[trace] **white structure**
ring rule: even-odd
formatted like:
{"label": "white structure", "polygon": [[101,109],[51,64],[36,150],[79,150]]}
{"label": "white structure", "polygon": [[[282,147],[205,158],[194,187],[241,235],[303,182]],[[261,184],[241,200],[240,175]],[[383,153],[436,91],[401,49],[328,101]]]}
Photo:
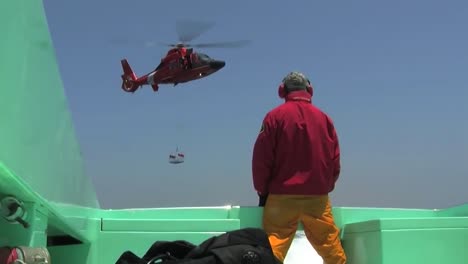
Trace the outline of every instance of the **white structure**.
{"label": "white structure", "polygon": [[323,264],[323,259],[316,253],[315,249],[311,246],[306,237],[303,231],[298,231],[287,254],[283,264]]}

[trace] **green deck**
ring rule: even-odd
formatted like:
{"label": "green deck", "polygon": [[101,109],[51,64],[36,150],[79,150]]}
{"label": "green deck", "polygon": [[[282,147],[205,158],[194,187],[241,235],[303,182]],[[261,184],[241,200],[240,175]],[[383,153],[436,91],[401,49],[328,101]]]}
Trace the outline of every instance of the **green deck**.
{"label": "green deck", "polygon": [[[54,263],[89,264],[113,263],[126,249],[142,255],[155,240],[171,240],[182,239],[198,243],[213,235],[247,226],[260,227],[261,207],[171,208],[114,210],[101,210],[90,180],[84,173],[80,153],[59,72],[43,6],[42,1],[20,0],[8,0],[0,2],[0,30],[2,37],[0,44],[0,142],[0,198],[6,195],[13,195],[25,203],[27,210],[27,220],[31,226],[26,229],[18,224],[10,224],[0,217],[0,245],[48,246]],[[438,210],[369,208],[333,208],[336,220],[342,231],[342,239],[350,264],[413,264],[468,263],[468,204],[457,207]]]}

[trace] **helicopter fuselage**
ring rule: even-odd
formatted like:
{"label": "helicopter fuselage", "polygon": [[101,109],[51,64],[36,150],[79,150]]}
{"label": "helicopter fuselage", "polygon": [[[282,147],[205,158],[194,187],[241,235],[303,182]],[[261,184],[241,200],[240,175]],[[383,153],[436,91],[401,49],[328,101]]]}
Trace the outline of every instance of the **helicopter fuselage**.
{"label": "helicopter fuselage", "polygon": [[127,61],[124,58],[121,62],[124,73],[122,76],[122,89],[127,92],[135,92],[140,86],[149,85],[153,88],[154,91],[158,91],[160,84],[174,84],[174,86],[180,83],[184,83],[206,77],[222,69],[225,65],[225,61],[210,58],[206,53],[195,52],[191,49],[183,49],[175,48],[168,51],[167,55],[162,60],[156,69],[145,75],[137,78]]}

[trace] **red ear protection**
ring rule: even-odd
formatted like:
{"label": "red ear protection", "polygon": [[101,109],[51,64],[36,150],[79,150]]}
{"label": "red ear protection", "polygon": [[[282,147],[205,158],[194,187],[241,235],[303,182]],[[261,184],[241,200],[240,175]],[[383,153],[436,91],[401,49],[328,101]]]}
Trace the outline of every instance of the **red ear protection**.
{"label": "red ear protection", "polygon": [[285,87],[284,88],[284,83],[281,83],[278,89],[278,94],[280,98],[285,98],[286,94]]}
{"label": "red ear protection", "polygon": [[[285,98],[287,94],[286,88],[284,83],[281,83],[278,89],[278,94],[280,98]],[[311,85],[309,80],[307,80],[308,82],[308,84],[306,88],[307,91],[312,97],[313,93],[313,89],[312,85]]]}

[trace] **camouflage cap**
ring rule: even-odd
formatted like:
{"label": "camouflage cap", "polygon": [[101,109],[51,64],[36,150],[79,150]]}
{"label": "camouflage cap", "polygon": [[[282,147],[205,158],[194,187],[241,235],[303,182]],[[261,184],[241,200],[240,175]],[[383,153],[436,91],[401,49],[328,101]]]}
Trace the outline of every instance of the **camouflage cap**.
{"label": "camouflage cap", "polygon": [[307,77],[302,73],[296,71],[288,73],[289,74],[284,77],[282,82],[283,82],[286,87],[288,91],[296,90],[307,89],[307,87],[310,83]]}

